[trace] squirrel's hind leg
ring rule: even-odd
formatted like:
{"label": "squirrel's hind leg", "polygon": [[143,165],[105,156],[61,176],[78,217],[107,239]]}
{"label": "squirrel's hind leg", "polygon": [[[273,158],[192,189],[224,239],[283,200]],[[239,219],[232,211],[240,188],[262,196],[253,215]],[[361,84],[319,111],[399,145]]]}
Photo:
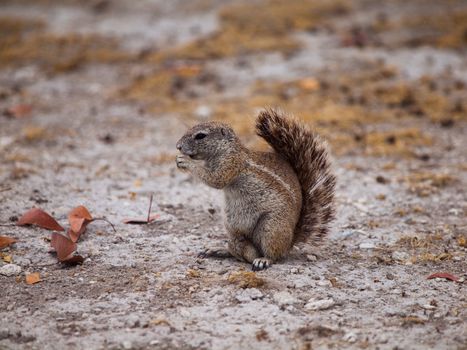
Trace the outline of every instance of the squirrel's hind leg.
{"label": "squirrel's hind leg", "polygon": [[232,257],[232,255],[229,251],[229,250],[223,247],[212,247],[204,250],[198,254],[198,257],[203,258],[228,258]]}

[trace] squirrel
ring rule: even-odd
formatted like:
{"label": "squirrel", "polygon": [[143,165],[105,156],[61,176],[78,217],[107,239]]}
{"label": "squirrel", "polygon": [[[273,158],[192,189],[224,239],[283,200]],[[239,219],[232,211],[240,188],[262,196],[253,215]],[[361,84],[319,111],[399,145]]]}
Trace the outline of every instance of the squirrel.
{"label": "squirrel", "polygon": [[334,194],[336,178],[332,172],[326,142],[318,135],[301,122],[286,116],[272,109],[267,109],[260,112],[256,120],[256,134],[268,142],[275,152],[259,152],[246,149],[229,125],[215,121],[201,123],[193,127],[177,142],[176,147],[180,152],[175,159],[178,168],[189,173],[211,187],[224,190],[225,199],[225,226],[229,236],[228,248],[210,248],[199,254],[203,257],[233,257],[252,264],[252,271],[262,270],[271,266],[276,261],[285,257],[295,243],[304,242],[308,237],[321,238],[327,233],[329,223],[335,217]]}

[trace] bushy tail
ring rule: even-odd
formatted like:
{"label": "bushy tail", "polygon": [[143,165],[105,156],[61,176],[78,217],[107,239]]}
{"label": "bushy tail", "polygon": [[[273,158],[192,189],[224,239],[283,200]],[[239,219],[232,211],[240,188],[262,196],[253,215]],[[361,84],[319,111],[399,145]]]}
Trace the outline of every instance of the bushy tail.
{"label": "bushy tail", "polygon": [[267,110],[260,112],[256,122],[256,133],[270,144],[276,152],[283,156],[291,165],[297,174],[302,190],[302,212],[293,237],[295,242],[302,242],[311,237],[318,239],[324,236],[328,230],[328,224],[335,217],[334,194],[336,179],[331,171],[326,144],[321,138],[301,122],[286,117],[273,110]]}

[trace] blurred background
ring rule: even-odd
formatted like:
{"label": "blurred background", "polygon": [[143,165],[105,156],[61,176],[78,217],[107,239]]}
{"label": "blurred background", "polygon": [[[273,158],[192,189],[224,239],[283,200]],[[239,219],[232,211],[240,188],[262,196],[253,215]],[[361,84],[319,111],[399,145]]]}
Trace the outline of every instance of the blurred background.
{"label": "blurred background", "polygon": [[[332,0],[304,1],[295,0],[233,1],[200,0],[192,1],[51,1],[3,0],[0,6],[1,125],[17,123],[9,120],[60,111],[63,105],[75,104],[88,93],[109,103],[136,105],[145,118],[172,117],[189,124],[197,120],[220,119],[231,123],[248,139],[251,134],[252,120],[257,110],[265,106],[278,106],[310,122],[330,139],[336,154],[361,153],[375,155],[399,154],[410,157],[418,146],[428,146],[433,140],[421,130],[422,126],[450,128],[466,120],[467,103],[466,92],[467,2],[463,0],[429,1],[415,0],[408,1]],[[60,137],[48,126],[31,120],[21,125],[25,139],[39,139],[46,134],[51,138]],[[79,123],[71,114],[60,116],[60,127],[66,129],[68,123]],[[93,112],[89,123],[99,118]]]}

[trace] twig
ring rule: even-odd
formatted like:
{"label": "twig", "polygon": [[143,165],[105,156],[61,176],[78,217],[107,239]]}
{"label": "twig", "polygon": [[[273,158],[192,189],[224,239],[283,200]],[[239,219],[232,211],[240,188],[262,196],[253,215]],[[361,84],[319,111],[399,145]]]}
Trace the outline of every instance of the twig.
{"label": "twig", "polygon": [[106,222],[111,226],[115,233],[117,233],[117,232],[114,226],[110,221],[105,218],[95,218],[91,221],[104,221]]}
{"label": "twig", "polygon": [[153,194],[151,192],[150,200],[149,208],[148,210],[147,221],[149,224],[150,220],[150,216],[152,207],[153,198]]}
{"label": "twig", "polygon": [[8,191],[12,189],[12,187],[3,187],[5,188],[0,188],[0,192],[3,192]]}
{"label": "twig", "polygon": [[0,223],[0,226],[3,227],[7,227],[18,226],[14,223]]}

